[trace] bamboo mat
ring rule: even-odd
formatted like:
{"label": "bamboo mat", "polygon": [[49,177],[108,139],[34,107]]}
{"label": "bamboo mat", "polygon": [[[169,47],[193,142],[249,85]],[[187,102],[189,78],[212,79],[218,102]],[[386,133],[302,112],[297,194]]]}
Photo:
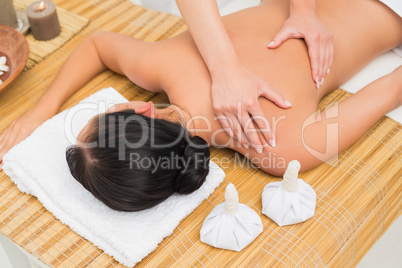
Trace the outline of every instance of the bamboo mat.
{"label": "bamboo mat", "polygon": [[[61,32],[59,36],[51,40],[47,41],[39,41],[34,39],[33,35],[29,33],[25,36],[28,42],[30,49],[29,57],[25,67],[25,69],[29,69],[44,59],[49,55],[62,46],[67,42],[75,35],[80,31],[88,24],[89,20],[81,16],[77,15],[62,8],[56,7],[59,20],[61,28]],[[15,8],[25,10],[32,3],[37,0],[15,0],[14,3]]]}
{"label": "bamboo mat", "polygon": [[[138,266],[143,267],[322,267],[354,267],[401,213],[402,139],[402,128],[400,124],[384,116],[362,138],[332,161],[332,165],[324,164],[300,175],[317,192],[317,204],[315,216],[304,223],[281,228],[261,214],[261,194],[265,185],[277,179],[248,165],[245,158],[227,149],[211,149],[211,159],[219,163],[227,175],[223,184],[176,228],[172,235],[165,238],[156,250],[149,254]],[[133,5],[125,0],[55,0],[57,5],[90,20],[89,25],[63,46],[33,68],[22,73],[0,97],[0,132],[35,103],[57,73],[63,63],[76,46],[92,33],[101,30],[120,32],[149,41],[162,40],[181,32],[186,28],[179,18]],[[35,197],[21,193],[6,175],[0,172],[0,232],[48,265],[56,267],[124,267],[119,263],[56,219],[41,204]],[[213,248],[199,241],[199,232],[203,221],[213,208],[224,200],[224,190],[228,182],[234,183],[239,191],[239,200],[253,209],[262,217],[264,232],[250,245],[239,253]],[[68,108],[101,88],[112,86],[130,100],[153,100],[157,102],[167,102],[166,96],[147,92],[135,86],[127,79],[107,70],[93,79],[65,103],[61,110]],[[341,90],[336,90],[322,101],[321,108],[333,102],[346,98],[349,94]]]}

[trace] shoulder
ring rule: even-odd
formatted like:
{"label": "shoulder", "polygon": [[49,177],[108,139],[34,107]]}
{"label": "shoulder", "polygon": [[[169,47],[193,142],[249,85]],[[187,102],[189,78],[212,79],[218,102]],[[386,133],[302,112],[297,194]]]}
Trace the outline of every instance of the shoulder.
{"label": "shoulder", "polygon": [[126,76],[133,82],[139,86],[151,91],[158,91],[160,87],[159,88],[156,66],[153,64],[156,60],[156,54],[157,47],[151,42],[146,42],[124,34],[109,32],[98,32],[90,36],[94,42],[98,53],[104,64],[110,69],[118,73]]}

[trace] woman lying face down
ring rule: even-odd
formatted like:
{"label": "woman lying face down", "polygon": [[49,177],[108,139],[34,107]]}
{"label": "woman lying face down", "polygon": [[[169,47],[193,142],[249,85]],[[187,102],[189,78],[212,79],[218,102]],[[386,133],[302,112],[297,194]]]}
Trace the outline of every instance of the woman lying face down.
{"label": "woman lying face down", "polygon": [[[211,140],[212,132],[202,133],[198,137],[195,125],[190,125],[192,115],[178,106],[172,105],[162,109],[156,109],[152,102],[141,102],[137,101],[112,106],[106,113],[98,115],[91,119],[78,135],[76,144],[68,148],[66,154],[68,164],[72,175],[79,182],[96,197],[112,209],[123,211],[138,211],[150,208],[162,202],[174,193],[189,194],[200,188],[204,182],[209,170],[209,143],[204,139]],[[402,103],[402,66],[389,75],[374,82],[358,95],[353,96],[339,106],[335,105],[320,114],[322,115],[337,112],[337,117],[330,122],[341,126],[335,133],[325,133],[326,123],[318,116],[313,118],[309,124],[313,124],[312,140],[318,141],[321,136],[330,136],[336,133],[336,140],[328,141],[337,145],[336,152],[329,157],[336,155],[340,147],[348,146],[354,139],[353,135],[360,135],[368,125],[386,111],[399,107]],[[298,150],[294,149],[297,143],[293,142],[291,146],[287,146],[277,154],[287,154],[289,162],[295,154],[301,153],[304,157],[298,158],[304,165],[315,165],[326,160],[317,158],[315,163],[310,159],[312,155],[302,148]],[[374,103],[383,86],[387,88],[390,96],[375,109],[370,109],[358,112],[369,103]],[[359,118],[363,114],[369,115],[368,122],[351,120],[352,112]],[[275,170],[271,165],[266,171]],[[263,159],[266,154],[262,154],[259,159]],[[293,138],[297,139],[297,133]]]}
{"label": "woman lying face down", "polygon": [[[363,10],[358,15],[350,10],[350,1],[340,1],[335,9],[324,1],[317,12],[324,18],[324,22],[334,35],[335,54],[333,67],[324,84],[317,90],[311,78],[309,61],[305,44],[299,40],[289,40],[281,49],[270,51],[262,46],[269,35],[273,35],[287,17],[287,7],[282,5],[284,1],[275,1],[225,17],[224,23],[231,36],[236,51],[243,64],[265,80],[270,82],[293,106],[288,109],[282,109],[266,99],[260,98],[259,102],[276,143],[271,143],[269,139],[265,139],[262,151],[244,147],[244,142],[226,134],[223,126],[216,119],[211,98],[211,77],[188,32],[162,42],[148,43],[114,33],[98,33],[91,36],[80,48],[87,53],[95,51],[94,56],[104,67],[125,75],[138,85],[151,91],[164,91],[174,105],[164,109],[154,109],[151,103],[135,102],[114,107],[119,111],[111,111],[92,120],[79,136],[79,141],[89,144],[96,142],[100,146],[87,148],[78,144],[67,150],[67,157],[72,175],[98,198],[114,209],[126,211],[136,211],[151,207],[163,201],[175,192],[190,193],[201,186],[208,172],[209,145],[227,147],[245,156],[265,171],[276,176],[282,176],[288,162],[294,159],[299,160],[303,171],[314,167],[334,157],[356,141],[382,116],[402,104],[402,67],[390,74],[370,84],[353,96],[321,112],[316,112],[320,100],[335,89],[374,57],[398,45],[402,41],[401,20],[391,11],[377,2],[353,1],[354,10]],[[190,114],[194,117],[204,117],[210,125],[209,131],[191,132],[182,126],[189,121],[189,116],[179,117],[173,107],[184,115]],[[205,122],[193,120],[194,126],[187,129],[207,129]],[[371,4],[370,15],[361,8]],[[161,164],[165,158],[171,159],[166,168]],[[346,27],[338,21],[353,23]],[[372,18],[381,18],[381,24]],[[372,36],[381,35],[381,40]]]}

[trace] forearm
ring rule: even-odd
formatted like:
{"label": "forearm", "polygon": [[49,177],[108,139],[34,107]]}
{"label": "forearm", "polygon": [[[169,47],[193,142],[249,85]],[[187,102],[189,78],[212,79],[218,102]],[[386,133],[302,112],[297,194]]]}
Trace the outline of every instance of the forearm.
{"label": "forearm", "polygon": [[217,0],[204,0],[200,1],[186,0],[176,0],[177,4],[193,38],[193,39],[207,66],[212,76],[219,75],[221,70],[225,70],[225,66],[233,66],[238,60],[233,45],[221,19],[216,1]]}
{"label": "forearm", "polygon": [[[321,112],[318,118],[311,118],[312,122],[306,122],[307,127],[305,128],[304,135],[305,144],[309,145],[315,151],[328,153],[327,159],[319,159],[317,160],[325,161],[341,152],[355,142],[361,137],[385,114],[398,107],[399,103],[400,87],[391,77],[391,75],[388,75],[375,81],[340,103],[332,106],[325,111]],[[334,145],[334,150],[327,150]],[[336,128],[330,131],[331,127]]]}
{"label": "forearm", "polygon": [[[339,103],[335,103],[324,111],[313,114],[307,118],[300,118],[296,120],[284,121],[285,126],[280,127],[281,137],[287,137],[287,141],[283,141],[274,149],[265,149],[265,154],[259,155],[254,153],[246,152],[242,149],[238,150],[254,161],[258,165],[267,172],[276,176],[281,176],[285,170],[284,165],[270,166],[262,166],[264,159],[270,159],[269,163],[280,163],[285,160],[287,162],[296,159],[300,161],[302,166],[302,171],[308,170],[317,166],[322,163],[327,161],[339,154],[353,144],[360,138],[383,116],[390,111],[396,108],[401,104],[402,94],[402,83],[397,84],[389,75],[373,82],[353,95],[344,100]],[[271,159],[271,154],[270,150],[273,150],[275,158]]]}
{"label": "forearm", "polygon": [[99,32],[92,35],[79,45],[66,61],[60,71],[47,90],[32,108],[12,122],[9,126],[0,136],[0,164],[5,153],[28,136],[42,123],[57,113],[62,104],[74,93],[95,76],[105,70],[109,69],[120,74],[131,74],[136,77],[140,77],[139,81],[145,85],[156,86],[152,83],[153,77],[149,78],[149,67],[144,68],[144,60],[148,46],[143,42],[128,36],[120,34],[103,32]]}
{"label": "forearm", "polygon": [[57,113],[62,104],[74,93],[89,81],[93,77],[106,69],[99,56],[93,38],[90,37],[78,46],[71,54],[64,64],[60,71],[50,85],[46,92],[41,97],[37,103],[31,110],[45,119],[49,118]]}

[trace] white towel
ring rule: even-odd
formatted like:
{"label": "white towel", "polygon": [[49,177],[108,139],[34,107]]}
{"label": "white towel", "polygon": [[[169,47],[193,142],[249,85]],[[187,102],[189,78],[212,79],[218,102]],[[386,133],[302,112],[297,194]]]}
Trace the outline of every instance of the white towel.
{"label": "white towel", "polygon": [[113,104],[127,102],[127,100],[111,87],[100,91],[87,98],[74,107],[55,116],[40,126],[33,134],[10,150],[3,158],[3,169],[21,191],[36,196],[42,204],[62,222],[123,264],[129,266],[133,266],[156,248],[163,238],[171,234],[181,220],[194,210],[204,199],[208,197],[223,180],[225,174],[216,164],[211,162],[209,175],[201,188],[190,195],[174,195],[156,207],[140,212],[121,212],[112,210],[98,200],[71,176],[65,157],[66,147],[75,142],[75,137],[92,117],[98,113],[103,112]]}

